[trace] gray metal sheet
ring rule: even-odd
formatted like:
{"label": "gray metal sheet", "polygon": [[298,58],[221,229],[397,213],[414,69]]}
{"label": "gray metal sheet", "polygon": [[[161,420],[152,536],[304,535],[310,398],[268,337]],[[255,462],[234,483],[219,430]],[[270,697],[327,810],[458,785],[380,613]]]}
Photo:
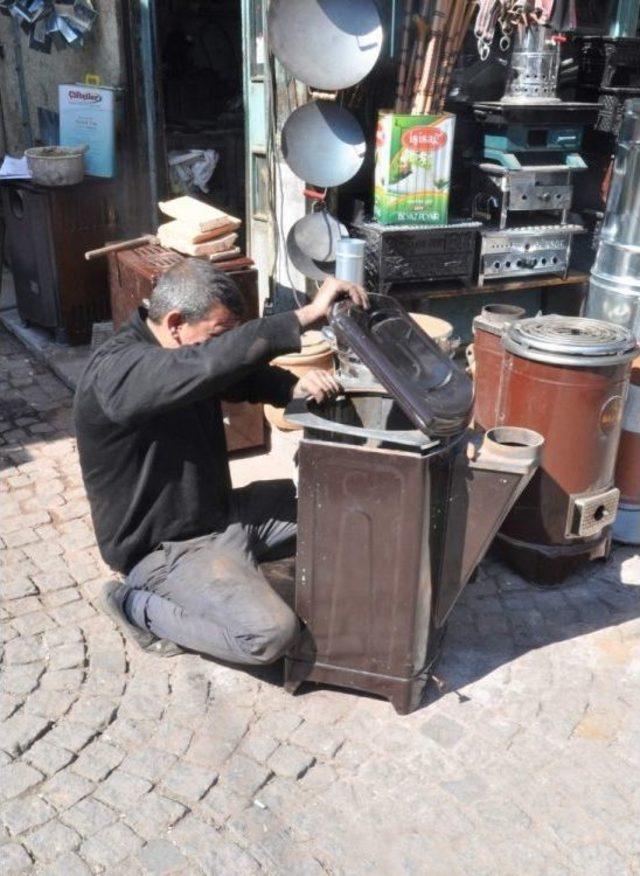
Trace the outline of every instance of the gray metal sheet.
{"label": "gray metal sheet", "polygon": [[330,101],[313,101],[293,111],[282,129],[281,142],[283,156],[293,173],[307,183],[324,188],[338,186],[348,181],[358,172],[363,163],[366,151],[365,138],[360,124],[350,112],[341,106]]}
{"label": "gray metal sheet", "polygon": [[271,0],[268,19],[268,35],[270,48],[281,63],[298,79],[309,86],[329,91],[344,89],[358,83],[371,71],[380,54],[383,36],[379,13],[373,0]]}

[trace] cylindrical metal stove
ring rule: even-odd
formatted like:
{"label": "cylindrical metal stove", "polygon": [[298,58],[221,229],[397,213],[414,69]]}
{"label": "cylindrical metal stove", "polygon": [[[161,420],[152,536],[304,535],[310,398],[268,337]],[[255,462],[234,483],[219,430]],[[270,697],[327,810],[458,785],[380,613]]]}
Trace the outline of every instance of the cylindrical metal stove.
{"label": "cylindrical metal stove", "polygon": [[629,544],[640,544],[640,356],[634,361],[631,373],[631,383],[623,417],[622,430],[615,475],[615,482],[620,491],[620,503],[618,513],[613,528],[613,537],[616,541]]}
{"label": "cylindrical metal stove", "polygon": [[502,103],[555,103],[560,101],[556,94],[560,63],[559,43],[553,39],[549,29],[539,27],[517,28],[514,40],[514,45],[507,74],[507,84],[505,94],[502,99]]}
{"label": "cylindrical metal stove", "polygon": [[640,99],[626,101],[614,165],[613,176],[603,223],[598,250],[591,274],[591,283],[585,307],[585,316],[601,319],[625,326],[640,339]]}
{"label": "cylindrical metal stove", "polygon": [[473,374],[475,387],[474,416],[474,425],[484,431],[497,424],[497,410],[498,390],[505,351],[502,342],[502,334],[515,321],[525,317],[525,308],[506,304],[491,304],[483,307],[480,315],[474,318],[473,325],[474,342],[468,356]]}
{"label": "cylindrical metal stove", "polygon": [[627,329],[599,321],[552,315],[521,320],[513,323],[503,337],[505,353],[498,398],[498,424],[506,423],[535,430],[545,437],[545,450],[541,467],[508,516],[498,538],[506,560],[522,574],[541,583],[558,583],[585,561],[606,557],[610,550],[612,524],[617,512],[619,493],[613,482],[624,406],[628,390],[631,359],[638,353],[635,340]]}

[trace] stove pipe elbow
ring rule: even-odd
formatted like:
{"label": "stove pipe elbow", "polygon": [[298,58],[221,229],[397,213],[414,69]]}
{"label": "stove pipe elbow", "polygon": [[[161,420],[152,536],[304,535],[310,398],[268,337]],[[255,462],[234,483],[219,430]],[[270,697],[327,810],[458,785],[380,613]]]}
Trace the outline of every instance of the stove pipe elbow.
{"label": "stove pipe elbow", "polygon": [[528,429],[504,426],[491,429],[484,435],[477,434],[470,437],[465,452],[460,453],[454,466],[449,495],[449,508],[440,567],[440,587],[435,613],[436,627],[443,624],[459,594],[483,558],[506,517],[538,468],[544,443],[543,437],[538,433]]}

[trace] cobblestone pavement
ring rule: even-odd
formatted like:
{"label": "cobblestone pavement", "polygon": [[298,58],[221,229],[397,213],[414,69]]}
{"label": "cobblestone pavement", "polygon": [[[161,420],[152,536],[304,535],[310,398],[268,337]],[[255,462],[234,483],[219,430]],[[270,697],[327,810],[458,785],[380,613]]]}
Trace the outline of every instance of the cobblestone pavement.
{"label": "cobblestone pavement", "polygon": [[385,701],[314,687],[293,698],[281,690],[274,675],[251,676],[191,655],[162,660],[131,649],[94,604],[107,574],[96,549],[69,422],[70,393],[4,332],[0,337],[2,594],[2,689],[0,701],[0,873],[113,874],[365,874],[640,874],[640,557],[624,549],[559,590],[536,590],[498,564],[485,563],[453,615],[439,672],[446,688],[417,713],[401,719]]}

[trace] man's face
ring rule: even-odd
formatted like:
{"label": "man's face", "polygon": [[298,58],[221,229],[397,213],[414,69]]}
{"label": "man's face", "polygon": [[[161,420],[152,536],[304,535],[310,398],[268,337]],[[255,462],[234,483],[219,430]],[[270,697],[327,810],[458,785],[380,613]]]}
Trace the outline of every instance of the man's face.
{"label": "man's face", "polygon": [[199,344],[234,328],[240,325],[240,318],[223,305],[217,302],[204,319],[196,323],[180,322],[176,325],[171,326],[171,333],[178,345],[186,345]]}

